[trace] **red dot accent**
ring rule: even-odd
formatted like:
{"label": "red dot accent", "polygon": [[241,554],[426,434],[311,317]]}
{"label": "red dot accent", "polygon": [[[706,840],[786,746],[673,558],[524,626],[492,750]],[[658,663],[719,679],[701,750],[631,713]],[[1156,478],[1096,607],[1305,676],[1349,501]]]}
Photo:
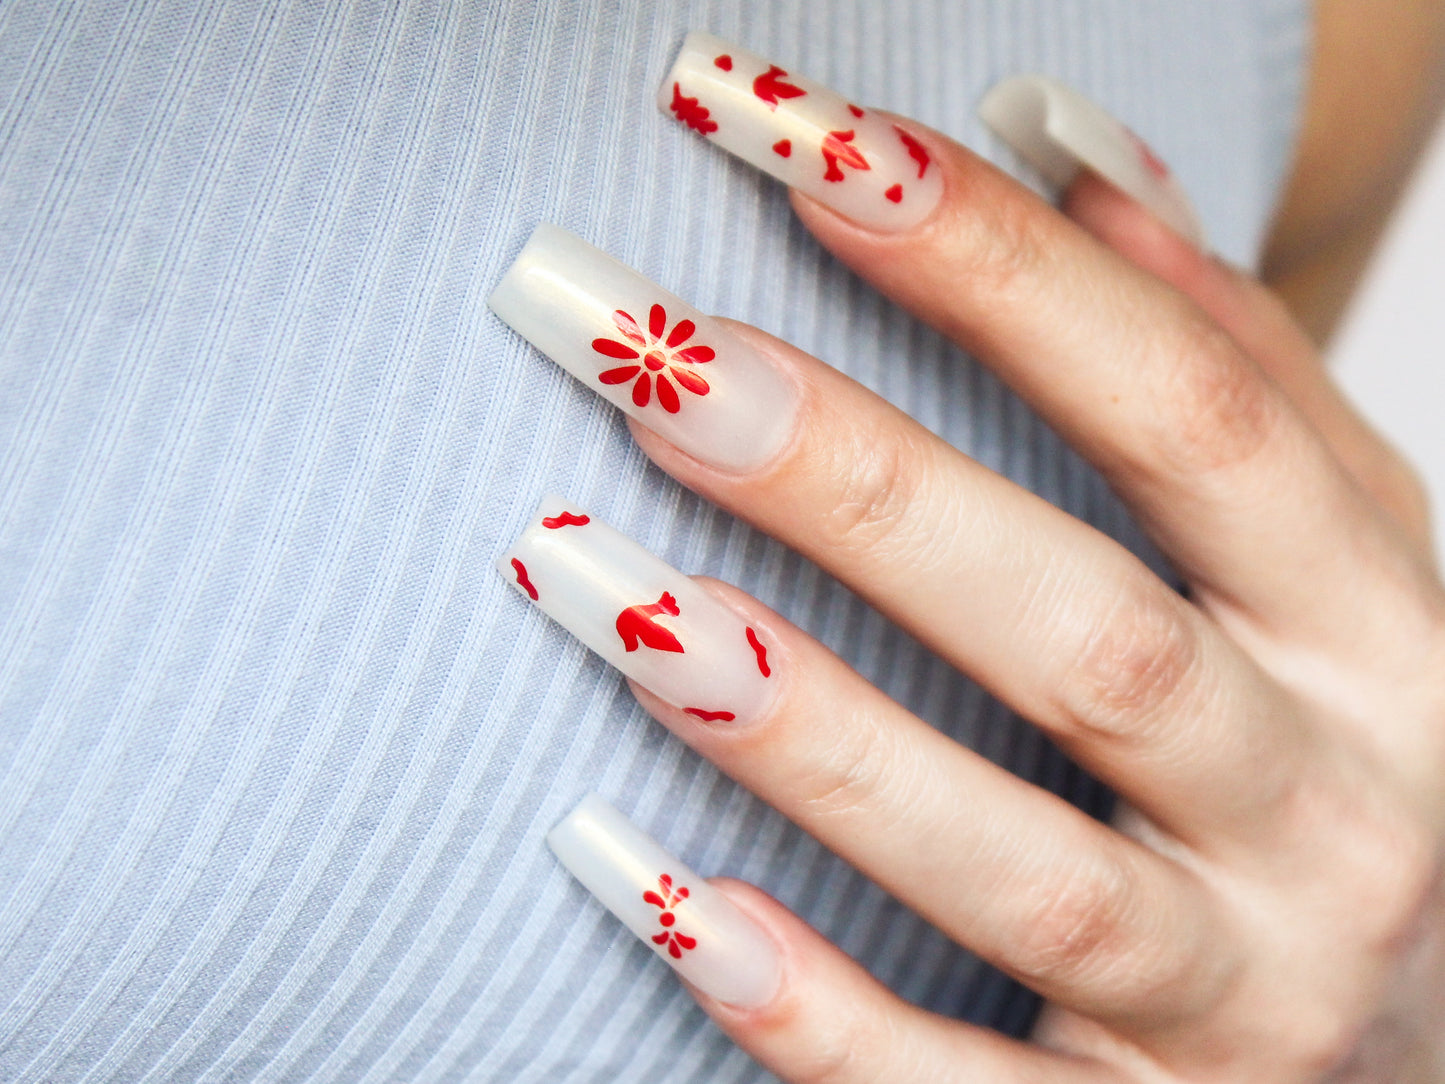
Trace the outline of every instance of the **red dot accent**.
{"label": "red dot accent", "polygon": [[772,146],[773,151],[784,158],[790,157],[792,149],[790,140],[784,139],[779,141]]}
{"label": "red dot accent", "polygon": [[715,58],[714,62],[715,66],[724,71],[732,71],[733,63],[731,56],[726,53]]}
{"label": "red dot accent", "polygon": [[901,184],[893,184],[885,193],[885,197],[889,200],[895,203],[901,202],[903,195]]}
{"label": "red dot accent", "polygon": [[660,924],[665,927],[669,927],[673,925],[675,921],[675,916],[670,912],[664,912],[659,917]]}

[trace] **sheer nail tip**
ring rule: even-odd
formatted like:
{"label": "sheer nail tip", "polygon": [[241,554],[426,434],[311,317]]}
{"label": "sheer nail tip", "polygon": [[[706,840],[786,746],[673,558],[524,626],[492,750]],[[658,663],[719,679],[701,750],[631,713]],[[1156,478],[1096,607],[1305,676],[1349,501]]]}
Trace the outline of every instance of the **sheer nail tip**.
{"label": "sheer nail tip", "polygon": [[757,1009],[774,999],[781,983],[781,957],[771,938],[723,893],[689,869],[598,794],[589,794],[546,835],[548,846],[564,867],[610,912],[696,989],[719,1002],[745,1010]]}

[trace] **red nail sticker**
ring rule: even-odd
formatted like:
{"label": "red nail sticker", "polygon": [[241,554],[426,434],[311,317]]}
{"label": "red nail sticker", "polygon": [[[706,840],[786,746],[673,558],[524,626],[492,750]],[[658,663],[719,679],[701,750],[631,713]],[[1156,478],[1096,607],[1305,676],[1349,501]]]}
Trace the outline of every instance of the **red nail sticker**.
{"label": "red nail sticker", "polygon": [[845,180],[845,175],[839,166],[839,162],[857,170],[868,170],[872,168],[858,149],[851,144],[855,136],[854,130],[829,132],[823,141],[822,152],[827,168],[824,179],[835,182]]}
{"label": "red nail sticker", "polygon": [[864,110],[856,105],[850,103],[848,106],[850,113],[857,118],[862,118],[864,115]]}
{"label": "red nail sticker", "polygon": [[531,583],[525,566],[519,558],[512,558],[510,562],[515,571],[517,583],[526,591],[534,602],[540,598],[536,587]]}
{"label": "red nail sticker", "polygon": [[769,108],[775,110],[780,99],[789,99],[807,95],[803,89],[783,81],[788,73],[778,65],[770,65],[769,70],[755,79],[753,85],[754,94],[768,104]]}
{"label": "red nail sticker", "polygon": [[724,54],[715,58],[714,62],[715,66],[724,71],[731,71],[733,66],[733,62],[730,55]]}
{"label": "red nail sticker", "polygon": [[918,178],[922,180],[931,161],[931,157],[921,143],[907,132],[895,125],[894,129],[907,149],[911,158],[918,163]]}
{"label": "red nail sticker", "polygon": [[696,939],[673,929],[676,922],[675,907],[691,895],[686,887],[679,887],[674,890],[672,877],[664,873],[658,877],[659,893],[648,890],[643,893],[644,901],[660,908],[659,923],[664,929],[651,937],[653,942],[660,946],[666,945],[669,953],[674,959],[680,959],[684,950],[694,949],[698,943]]}
{"label": "red nail sticker", "polygon": [[767,659],[766,647],[760,642],[753,628],[749,626],[746,630],[746,637],[748,642],[754,650],[758,668],[763,677],[770,678],[771,671]]}
{"label": "red nail sticker", "polygon": [[615,626],[627,652],[635,651],[640,644],[656,650],[677,653],[685,653],[682,644],[672,632],[656,621],[656,614],[679,616],[680,610],[673,596],[665,591],[657,603],[631,606],[618,615]]}
{"label": "red nail sticker", "polygon": [[565,510],[560,516],[543,518],[542,526],[547,529],[559,529],[565,526],[585,526],[591,521],[587,515],[578,515]]}
{"label": "red nail sticker", "polygon": [[772,148],[775,153],[785,158],[789,157],[792,152],[791,140],[784,139],[773,144]]}
{"label": "red nail sticker", "polygon": [[885,193],[885,197],[894,203],[898,203],[902,200],[903,192],[901,184],[894,183]]}
{"label": "red nail sticker", "polygon": [[712,361],[716,355],[713,348],[703,345],[685,345],[698,329],[690,319],[679,320],[668,333],[666,310],[661,304],[653,304],[649,310],[647,331],[643,330],[634,317],[622,309],[613,313],[613,322],[627,342],[604,338],[593,339],[592,348],[605,356],[629,361],[640,359],[643,365],[626,365],[604,370],[597,378],[604,385],[619,385],[636,378],[631,399],[640,408],[649,405],[655,385],[657,401],[667,413],[678,414],[682,408],[675,384],[698,396],[708,395],[710,388],[708,382],[688,367]]}
{"label": "red nail sticker", "polygon": [[1145,141],[1132,131],[1126,129],[1126,133],[1132,141],[1139,156],[1144,165],[1155,178],[1161,181],[1170,179],[1171,173],[1166,163],[1156,155],[1152,149]]}
{"label": "red nail sticker", "polygon": [[697,97],[689,98],[681,95],[680,84],[675,82],[673,99],[670,107],[680,122],[704,135],[716,131],[718,127],[717,123],[710,119],[709,109],[701,106]]}
{"label": "red nail sticker", "polygon": [[726,711],[714,711],[693,707],[682,709],[687,713],[705,721],[733,721],[737,718],[734,713]]}

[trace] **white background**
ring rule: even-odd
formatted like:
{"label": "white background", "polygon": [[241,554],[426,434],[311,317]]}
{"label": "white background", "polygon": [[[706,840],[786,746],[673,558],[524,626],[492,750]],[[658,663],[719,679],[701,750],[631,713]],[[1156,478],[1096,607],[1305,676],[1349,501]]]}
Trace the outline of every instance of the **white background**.
{"label": "white background", "polygon": [[1441,538],[1440,515],[1445,506],[1445,334],[1445,128],[1442,124],[1336,340],[1330,355],[1337,374],[1349,394],[1383,433],[1401,449],[1425,477],[1436,513],[1436,548],[1445,562],[1445,541]]}

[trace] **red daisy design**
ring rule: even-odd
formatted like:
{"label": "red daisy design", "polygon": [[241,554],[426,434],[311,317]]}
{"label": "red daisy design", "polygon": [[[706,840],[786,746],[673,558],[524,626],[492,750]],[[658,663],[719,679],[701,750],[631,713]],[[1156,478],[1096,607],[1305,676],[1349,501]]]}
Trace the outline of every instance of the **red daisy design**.
{"label": "red daisy design", "polygon": [[599,374],[600,383],[615,386],[636,379],[632,389],[632,401],[639,407],[647,407],[655,385],[657,402],[669,413],[678,414],[681,404],[675,384],[700,397],[709,393],[709,383],[691,367],[708,362],[715,358],[715,350],[705,345],[685,345],[697,329],[692,320],[680,319],[667,334],[667,316],[663,305],[653,304],[650,309],[648,327],[645,332],[632,315],[622,309],[613,312],[613,321],[624,341],[601,337],[593,340],[591,348],[607,357],[639,363],[622,365]]}

